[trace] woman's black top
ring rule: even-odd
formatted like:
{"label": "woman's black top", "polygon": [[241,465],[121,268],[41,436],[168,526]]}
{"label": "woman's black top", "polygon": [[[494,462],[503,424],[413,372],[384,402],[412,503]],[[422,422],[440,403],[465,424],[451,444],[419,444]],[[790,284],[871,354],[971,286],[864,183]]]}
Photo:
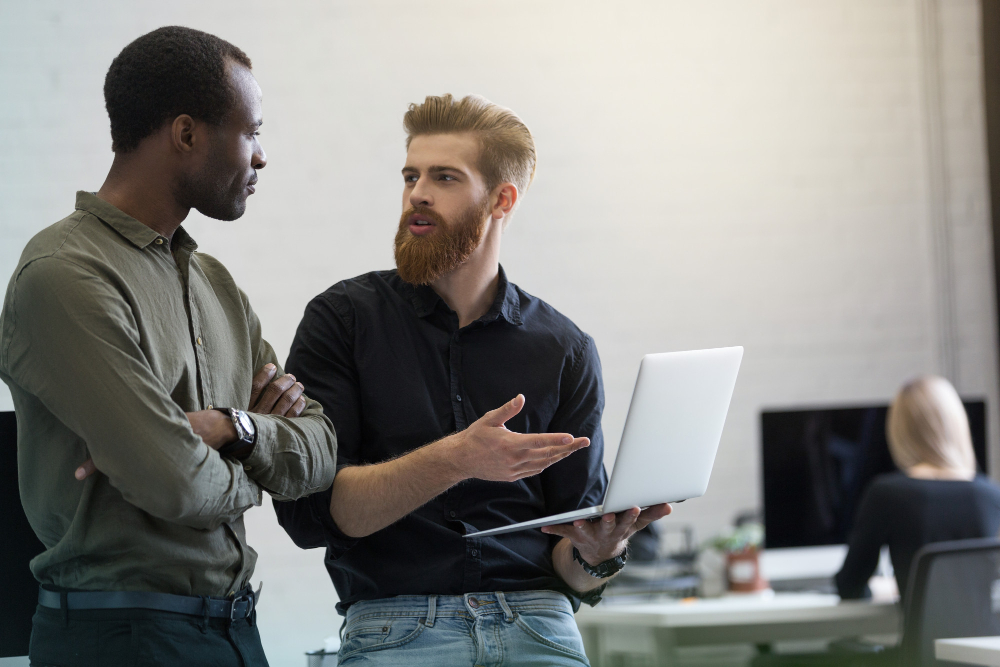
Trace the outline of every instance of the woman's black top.
{"label": "woman's black top", "polygon": [[973,481],[916,479],[899,472],[876,476],[866,490],[860,503],[849,540],[849,550],[842,568],[835,578],[841,598],[858,598],[867,595],[867,582],[876,569],[881,545],[888,545],[900,596],[904,597],[913,557],[922,546],[934,542],[996,536],[1000,528],[1000,488],[983,475],[977,475]]}

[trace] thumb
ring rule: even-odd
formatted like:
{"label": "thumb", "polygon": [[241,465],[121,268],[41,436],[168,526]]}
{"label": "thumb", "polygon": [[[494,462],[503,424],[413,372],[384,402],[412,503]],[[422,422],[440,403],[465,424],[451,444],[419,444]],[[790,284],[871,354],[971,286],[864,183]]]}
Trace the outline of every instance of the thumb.
{"label": "thumb", "polygon": [[482,421],[487,425],[496,427],[503,426],[505,422],[512,418],[520,412],[524,405],[525,399],[522,394],[518,394],[516,397],[502,406],[487,413],[482,417]]}

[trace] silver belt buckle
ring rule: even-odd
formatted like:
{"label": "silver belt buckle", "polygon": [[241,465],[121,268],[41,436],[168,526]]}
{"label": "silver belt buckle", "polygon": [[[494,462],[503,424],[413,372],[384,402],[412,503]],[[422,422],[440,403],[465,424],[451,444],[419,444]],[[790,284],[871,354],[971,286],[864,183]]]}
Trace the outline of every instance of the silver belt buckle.
{"label": "silver belt buckle", "polygon": [[[248,595],[242,595],[233,599],[231,604],[230,617],[230,623],[234,622],[239,618],[244,618],[249,617],[252,612],[254,604],[254,600],[252,592]],[[246,601],[247,605],[246,613],[243,615],[237,615],[237,604],[242,601]]]}

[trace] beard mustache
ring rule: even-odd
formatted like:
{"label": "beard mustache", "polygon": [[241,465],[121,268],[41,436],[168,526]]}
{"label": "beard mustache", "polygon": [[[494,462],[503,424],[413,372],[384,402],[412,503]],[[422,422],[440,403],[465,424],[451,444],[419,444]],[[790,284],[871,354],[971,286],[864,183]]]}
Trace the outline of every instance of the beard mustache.
{"label": "beard mustache", "polygon": [[[415,285],[427,285],[457,268],[466,261],[479,245],[486,229],[486,217],[489,210],[489,199],[484,200],[469,207],[452,223],[447,221],[435,211],[425,207],[413,207],[402,214],[394,243],[394,254],[399,276],[406,282]],[[425,236],[416,236],[409,232],[408,219],[415,214],[420,214],[432,220],[437,228],[434,232]]]}

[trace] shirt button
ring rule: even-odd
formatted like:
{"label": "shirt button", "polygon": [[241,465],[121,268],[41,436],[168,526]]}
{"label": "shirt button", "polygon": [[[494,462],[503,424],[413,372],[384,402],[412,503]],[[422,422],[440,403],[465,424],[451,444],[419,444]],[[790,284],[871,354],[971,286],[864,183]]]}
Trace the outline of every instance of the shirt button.
{"label": "shirt button", "polygon": [[456,400],[461,403],[462,399],[461,395],[456,395]]}
{"label": "shirt button", "polygon": [[206,409],[209,410],[213,410],[214,408],[215,407],[211,404],[209,404]]}
{"label": "shirt button", "polygon": [[162,245],[164,241],[162,238],[157,238],[154,242],[158,245]]}
{"label": "shirt button", "polygon": [[196,339],[197,345],[201,346],[203,344],[201,336]]}
{"label": "shirt button", "polygon": [[451,518],[455,518],[457,516],[455,511],[451,511],[450,510],[449,515]]}
{"label": "shirt button", "polygon": [[250,471],[252,470],[252,466],[250,465],[244,465],[244,470],[246,471]]}
{"label": "shirt button", "polygon": [[478,555],[478,550],[473,549],[471,552],[471,556],[473,557],[477,557]]}

